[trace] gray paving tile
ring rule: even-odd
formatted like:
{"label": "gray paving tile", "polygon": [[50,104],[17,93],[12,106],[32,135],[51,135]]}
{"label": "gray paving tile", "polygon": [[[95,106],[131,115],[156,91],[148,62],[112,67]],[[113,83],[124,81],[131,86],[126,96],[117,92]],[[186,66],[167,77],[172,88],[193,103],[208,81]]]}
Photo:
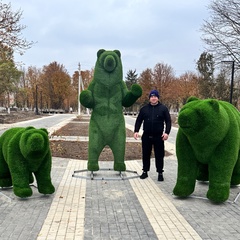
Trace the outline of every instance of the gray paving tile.
{"label": "gray paving tile", "polygon": [[[39,232],[46,217],[52,201],[54,195],[44,196],[38,193],[36,189],[32,186],[33,193],[32,197],[25,199],[21,199],[15,196],[10,188],[6,190],[2,189],[0,190],[2,194],[0,196],[0,239],[3,240],[31,240],[36,239]],[[57,188],[60,181],[63,175],[68,162],[67,160],[62,160],[57,158],[53,158],[52,178],[54,186]]]}

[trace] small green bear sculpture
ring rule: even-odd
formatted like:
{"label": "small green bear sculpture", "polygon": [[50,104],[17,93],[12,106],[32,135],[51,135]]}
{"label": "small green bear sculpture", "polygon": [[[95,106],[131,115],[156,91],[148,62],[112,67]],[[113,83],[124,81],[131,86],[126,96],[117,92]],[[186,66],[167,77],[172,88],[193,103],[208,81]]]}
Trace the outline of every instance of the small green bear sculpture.
{"label": "small green bear sculpture", "polygon": [[104,147],[109,146],[113,152],[114,160],[114,171],[125,171],[126,167],[124,161],[125,153],[126,135],[125,122],[123,114],[123,107],[130,107],[142,94],[142,88],[137,84],[133,84],[129,92],[125,83],[122,79],[123,78],[121,57],[120,50],[108,51],[101,49],[97,53],[97,59],[94,71],[94,76],[87,90],[82,91],[80,95],[80,103],[87,108],[91,108],[92,111],[89,128],[88,162],[88,171],[98,171],[99,169],[98,159]]}
{"label": "small green bear sculpture", "polygon": [[209,188],[207,194],[207,198],[212,201],[218,203],[226,201],[229,197],[230,185],[238,185],[240,182],[240,157],[239,153],[240,147],[240,115],[238,110],[230,103],[213,99],[200,100],[194,97],[190,97],[187,102],[180,111],[178,119],[179,128],[176,141],[176,151],[178,162],[178,171],[177,182],[173,191],[174,195],[182,197],[186,197],[194,192],[196,180],[205,181],[209,181]]}
{"label": "small green bear sculpture", "polygon": [[20,127],[11,128],[3,133],[0,138],[0,187],[8,187],[13,186],[14,194],[19,197],[24,198],[31,196],[32,192],[30,185],[34,180],[32,173],[35,175],[39,193],[46,194],[52,194],[56,190],[52,184],[50,174],[52,161],[49,143],[48,133],[46,129],[37,129],[33,127],[28,127],[26,128]]}

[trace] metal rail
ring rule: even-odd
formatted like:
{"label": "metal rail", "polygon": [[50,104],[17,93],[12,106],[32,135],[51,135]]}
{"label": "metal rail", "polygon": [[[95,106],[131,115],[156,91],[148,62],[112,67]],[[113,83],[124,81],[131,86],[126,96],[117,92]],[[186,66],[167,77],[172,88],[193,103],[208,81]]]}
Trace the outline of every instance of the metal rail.
{"label": "metal rail", "polygon": [[[90,176],[78,175],[76,174],[80,173],[87,172],[89,171],[87,169],[83,169],[81,170],[77,170],[73,173],[72,177],[80,178],[94,180],[126,180],[135,178],[139,178],[137,171],[125,170],[124,172],[135,174],[137,175],[133,176],[124,176],[123,172],[119,171],[116,177],[104,177],[106,176],[100,177],[96,177],[97,175],[98,174],[93,171],[90,171]],[[101,168],[103,169],[99,169],[99,171],[114,171],[113,169],[109,168]]]}

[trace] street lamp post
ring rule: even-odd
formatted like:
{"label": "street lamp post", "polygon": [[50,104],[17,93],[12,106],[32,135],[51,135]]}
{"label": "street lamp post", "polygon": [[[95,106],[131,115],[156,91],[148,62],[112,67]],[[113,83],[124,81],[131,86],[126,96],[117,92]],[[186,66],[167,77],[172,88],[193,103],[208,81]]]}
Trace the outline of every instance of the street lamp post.
{"label": "street lamp post", "polygon": [[78,115],[82,114],[81,113],[81,107],[80,100],[81,86],[81,67],[80,62],[78,66],[79,66],[79,74],[78,89]]}
{"label": "street lamp post", "polygon": [[234,79],[235,61],[234,60],[232,61],[221,61],[224,63],[232,63],[232,71],[231,76],[230,91],[230,97],[229,101],[232,105],[233,91]]}
{"label": "street lamp post", "polygon": [[41,114],[43,112],[42,107],[43,107],[42,102],[42,90],[40,96],[41,108]]}
{"label": "street lamp post", "polygon": [[38,85],[36,85],[36,115],[39,115],[38,108]]}

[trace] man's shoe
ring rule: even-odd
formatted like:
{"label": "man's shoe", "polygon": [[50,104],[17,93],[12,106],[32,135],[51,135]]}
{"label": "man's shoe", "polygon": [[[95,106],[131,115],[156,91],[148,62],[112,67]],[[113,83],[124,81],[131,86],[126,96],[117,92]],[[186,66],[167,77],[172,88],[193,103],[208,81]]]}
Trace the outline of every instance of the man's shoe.
{"label": "man's shoe", "polygon": [[140,179],[144,179],[148,177],[148,176],[147,172],[143,172],[141,176],[140,175]]}
{"label": "man's shoe", "polygon": [[164,174],[160,173],[158,175],[158,181],[164,181],[163,175]]}

